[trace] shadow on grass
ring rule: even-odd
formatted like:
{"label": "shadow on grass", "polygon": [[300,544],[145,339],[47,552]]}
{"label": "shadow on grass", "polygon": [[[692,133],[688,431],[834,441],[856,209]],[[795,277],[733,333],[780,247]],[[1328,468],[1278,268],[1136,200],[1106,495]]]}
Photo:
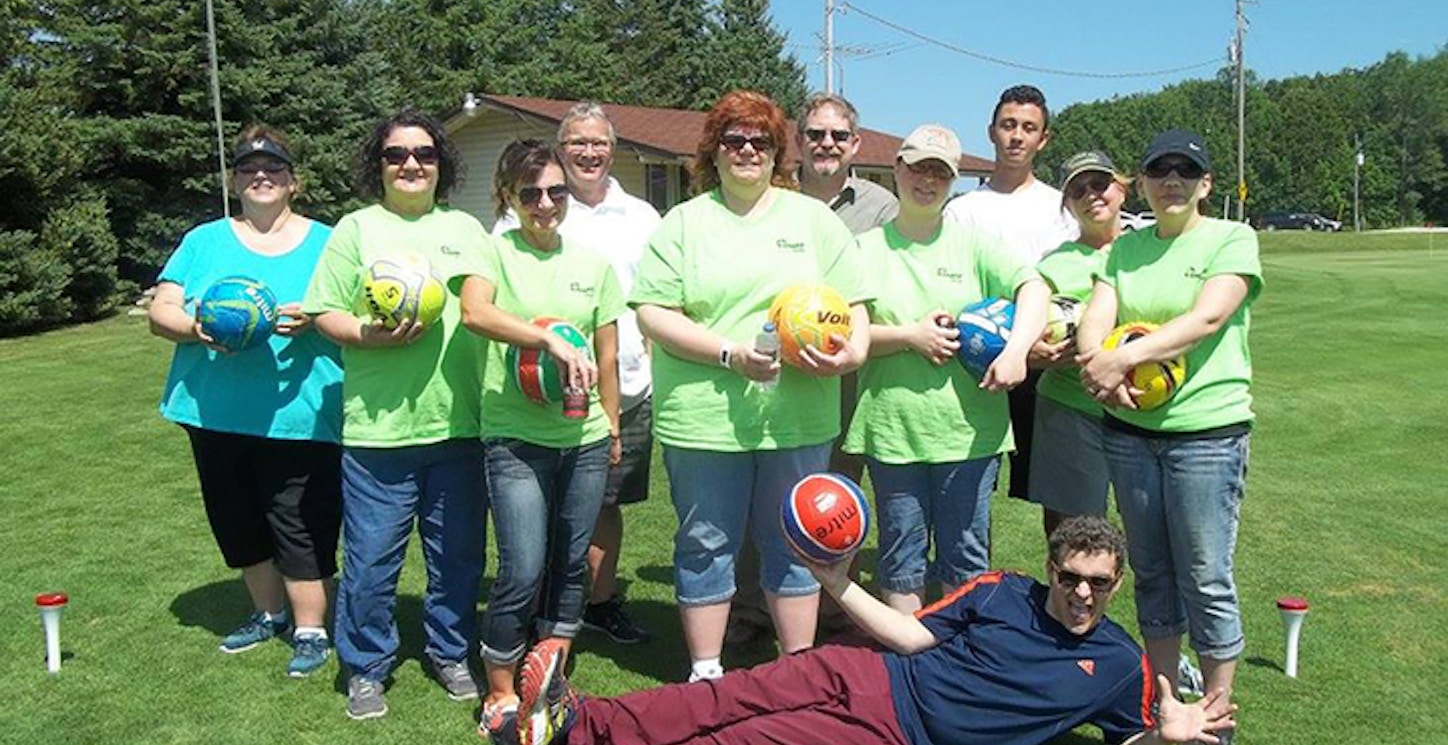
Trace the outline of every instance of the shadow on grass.
{"label": "shadow on grass", "polygon": [[[242,623],[253,610],[243,582],[238,578],[207,584],[184,592],[171,602],[170,610],[182,626],[203,628],[219,639]],[[417,661],[425,672],[430,670],[424,650],[425,641],[422,623],[422,599],[418,595],[399,593],[397,600],[395,615],[400,641],[395,667],[411,660]],[[336,691],[346,694],[347,677],[340,667],[335,682]]]}
{"label": "shadow on grass", "polygon": [[1245,663],[1253,667],[1265,668],[1279,672],[1285,673],[1284,667],[1276,661],[1258,656],[1245,658]]}

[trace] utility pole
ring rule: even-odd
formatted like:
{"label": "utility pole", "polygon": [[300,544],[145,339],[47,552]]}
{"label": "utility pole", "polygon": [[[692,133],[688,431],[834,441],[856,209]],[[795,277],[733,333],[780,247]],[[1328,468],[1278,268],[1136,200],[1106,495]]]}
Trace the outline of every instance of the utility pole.
{"label": "utility pole", "polygon": [[1353,202],[1355,232],[1361,232],[1362,228],[1360,213],[1360,173],[1365,161],[1361,143],[1360,135],[1355,135],[1354,178],[1354,204]]}
{"label": "utility pole", "polygon": [[1246,22],[1243,10],[1243,0],[1236,0],[1236,32],[1233,50],[1233,55],[1236,65],[1237,126],[1238,140],[1237,149],[1238,199],[1237,221],[1245,221],[1245,204],[1248,192],[1245,176],[1245,102],[1244,51],[1243,44]]}
{"label": "utility pole", "polygon": [[226,217],[230,217],[229,206],[229,192],[227,180],[225,145],[222,119],[218,69],[218,59],[213,5],[212,0],[206,0],[205,8],[207,25],[211,88],[217,139],[219,168],[218,172],[222,191],[223,212]]}
{"label": "utility pole", "polygon": [[825,0],[825,29],[824,48],[825,88],[826,95],[832,95],[834,91],[834,39],[833,28],[834,0]]}

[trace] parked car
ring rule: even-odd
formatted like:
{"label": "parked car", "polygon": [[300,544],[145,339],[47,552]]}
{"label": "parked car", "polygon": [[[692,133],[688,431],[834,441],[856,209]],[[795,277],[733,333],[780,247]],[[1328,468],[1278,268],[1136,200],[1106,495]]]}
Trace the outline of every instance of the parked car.
{"label": "parked car", "polygon": [[1120,221],[1123,231],[1131,231],[1149,227],[1156,222],[1154,213],[1150,211],[1146,211],[1139,213],[1134,213],[1123,211],[1120,214]]}
{"label": "parked car", "polygon": [[1324,231],[1336,231],[1341,229],[1341,222],[1327,218],[1319,214],[1310,212],[1272,211],[1264,213],[1257,218],[1256,225],[1257,230],[1273,231],[1290,229]]}

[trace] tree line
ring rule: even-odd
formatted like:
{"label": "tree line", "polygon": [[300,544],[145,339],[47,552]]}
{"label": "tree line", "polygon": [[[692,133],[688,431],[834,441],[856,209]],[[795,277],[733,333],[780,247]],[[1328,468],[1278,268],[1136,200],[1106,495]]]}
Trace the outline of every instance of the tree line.
{"label": "tree line", "polygon": [[[785,50],[786,38],[773,24],[763,0],[214,0],[223,117],[228,143],[248,121],[264,121],[287,130],[299,157],[299,210],[329,223],[360,205],[348,175],[355,146],[374,122],[407,103],[442,116],[456,111],[468,91],[699,109],[736,86],[762,90],[792,109],[806,96],[803,66]],[[150,283],[186,229],[221,214],[204,3],[193,0],[0,0],[0,146],[0,336],[100,317]]]}
{"label": "tree line", "polygon": [[[1272,210],[1314,211],[1352,225],[1354,164],[1359,142],[1364,159],[1359,181],[1363,229],[1448,223],[1448,50],[1418,60],[1398,51],[1365,69],[1347,69],[1335,74],[1294,77],[1263,82],[1248,74],[1246,89],[1246,152],[1247,214],[1250,218]],[[1152,134],[1171,127],[1190,127],[1205,136],[1216,169],[1213,208],[1220,215],[1224,196],[1231,195],[1234,215],[1238,179],[1235,82],[1232,70],[1224,68],[1214,79],[1186,81],[1156,92],[1068,106],[1053,120],[1054,140],[1039,160],[1042,178],[1054,178],[1054,167],[1072,153],[1086,149],[1103,149],[1122,167],[1132,171]],[[1144,207],[1138,200],[1127,207]]]}

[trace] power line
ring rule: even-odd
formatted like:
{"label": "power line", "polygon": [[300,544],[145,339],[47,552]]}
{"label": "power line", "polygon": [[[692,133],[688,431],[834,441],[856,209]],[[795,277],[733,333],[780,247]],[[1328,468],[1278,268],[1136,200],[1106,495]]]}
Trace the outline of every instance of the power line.
{"label": "power line", "polygon": [[999,65],[1033,72],[1063,76],[1105,79],[1115,79],[1163,76],[1218,65],[1224,60],[1221,56],[1190,65],[1161,70],[1119,73],[1108,73],[1086,72],[1049,68],[1025,64],[973,51],[923,34],[861,9],[849,2],[839,2],[836,7],[841,10],[847,9],[880,24],[929,44],[962,54],[979,60]]}

